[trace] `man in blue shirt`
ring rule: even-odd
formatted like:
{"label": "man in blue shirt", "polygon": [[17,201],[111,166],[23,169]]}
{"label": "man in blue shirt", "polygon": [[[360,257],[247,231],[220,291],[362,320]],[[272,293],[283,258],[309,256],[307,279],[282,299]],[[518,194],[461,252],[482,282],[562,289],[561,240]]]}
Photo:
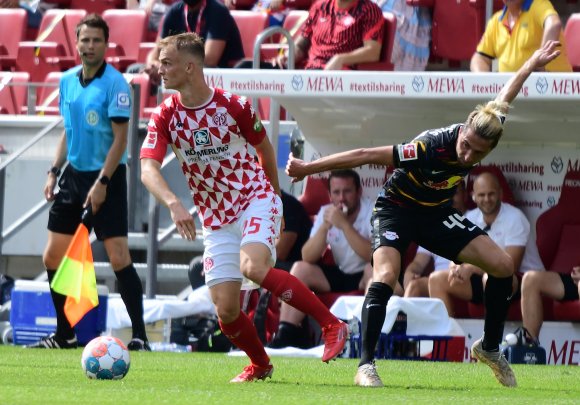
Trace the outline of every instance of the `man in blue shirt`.
{"label": "man in blue shirt", "polygon": [[[83,64],[64,73],[60,82],[60,110],[64,120],[64,132],[58,144],[56,156],[50,169],[44,191],[45,199],[54,202],[50,210],[48,225],[48,240],[43,257],[50,284],[80,222],[83,211],[89,207],[92,212],[92,224],[98,239],[102,240],[118,282],[118,288],[132,322],[133,338],[128,345],[129,350],[149,350],[143,317],[142,285],[131,259],[128,246],[128,217],[126,172],[128,124],[131,106],[130,92],[128,84],[120,73],[104,61],[108,43],[109,29],[105,21],[98,15],[90,14],[76,26],[77,48]],[[29,346],[35,348],[77,348],[76,334],[64,314],[65,296],[50,290],[57,315],[57,325],[56,332]],[[69,163],[58,182],[59,192],[54,191],[62,168],[68,159]]]}

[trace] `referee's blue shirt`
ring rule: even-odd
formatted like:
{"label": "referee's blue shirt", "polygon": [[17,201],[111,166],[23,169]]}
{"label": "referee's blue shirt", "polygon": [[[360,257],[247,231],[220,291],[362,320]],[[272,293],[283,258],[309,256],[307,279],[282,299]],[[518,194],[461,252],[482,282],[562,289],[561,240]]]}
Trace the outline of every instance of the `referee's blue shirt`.
{"label": "referee's blue shirt", "polygon": [[[102,168],[114,138],[111,118],[130,118],[131,102],[129,85],[121,73],[105,62],[93,79],[83,86],[81,71],[82,66],[77,66],[64,73],[60,81],[60,97],[59,106],[61,114],[64,118],[64,123],[68,153],[68,160],[75,170],[82,171],[96,171]],[[119,163],[126,163],[127,159],[126,149]]]}

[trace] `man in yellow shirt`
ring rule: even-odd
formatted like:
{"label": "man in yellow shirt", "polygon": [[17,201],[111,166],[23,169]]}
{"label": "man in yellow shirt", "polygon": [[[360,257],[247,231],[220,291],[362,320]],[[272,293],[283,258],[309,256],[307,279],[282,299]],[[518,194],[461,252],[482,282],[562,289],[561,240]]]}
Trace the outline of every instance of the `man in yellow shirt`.
{"label": "man in yellow shirt", "polygon": [[495,13],[489,21],[483,36],[471,60],[470,66],[471,72],[488,72],[492,70],[492,60],[498,58],[498,72],[516,72],[532,54],[537,49],[548,40],[557,40],[562,44],[561,55],[544,67],[545,71],[558,72],[571,72],[572,70],[566,54],[561,21],[556,11],[549,0],[503,0],[505,5],[503,9]]}

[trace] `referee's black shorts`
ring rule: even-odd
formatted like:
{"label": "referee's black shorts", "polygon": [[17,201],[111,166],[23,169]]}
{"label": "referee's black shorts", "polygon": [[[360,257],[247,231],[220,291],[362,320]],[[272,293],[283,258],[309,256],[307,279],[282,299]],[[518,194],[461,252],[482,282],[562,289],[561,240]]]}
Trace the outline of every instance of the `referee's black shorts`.
{"label": "referee's black shorts", "polygon": [[403,258],[410,242],[414,242],[426,249],[438,255],[458,263],[457,256],[466,245],[478,236],[488,234],[451,207],[417,208],[402,207],[391,202],[383,197],[378,197],[372,217],[373,237],[373,251],[382,246],[389,246],[398,250]]}
{"label": "referee's black shorts", "polygon": [[[48,228],[51,232],[73,235],[81,221],[83,206],[89,191],[99,176],[100,171],[77,171],[69,164],[64,171],[58,183],[60,189],[57,194],[49,213]],[[107,187],[107,193],[105,201],[93,218],[92,225],[98,239],[103,240],[113,237],[128,236],[128,213],[126,168],[125,164],[120,164],[112,176]]]}

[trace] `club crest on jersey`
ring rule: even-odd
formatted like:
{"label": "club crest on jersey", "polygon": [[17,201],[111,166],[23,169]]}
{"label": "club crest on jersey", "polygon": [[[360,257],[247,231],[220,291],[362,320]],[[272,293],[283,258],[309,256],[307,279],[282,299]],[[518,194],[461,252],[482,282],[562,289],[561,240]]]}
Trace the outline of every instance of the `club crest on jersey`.
{"label": "club crest on jersey", "polygon": [[217,113],[213,115],[212,119],[213,123],[217,126],[222,126],[226,125],[227,121],[227,117],[225,113]]}
{"label": "club crest on jersey", "polygon": [[203,130],[198,130],[194,132],[194,141],[196,146],[211,146],[212,144],[210,135],[207,129],[201,129]]}
{"label": "club crest on jersey", "polygon": [[382,236],[386,238],[388,240],[395,240],[399,238],[398,234],[396,232],[390,231],[385,231]]}
{"label": "club crest on jersey", "polygon": [[398,149],[399,159],[401,161],[416,160],[418,157],[417,148],[417,144],[413,143],[409,143],[409,144],[402,145],[398,145]]}

